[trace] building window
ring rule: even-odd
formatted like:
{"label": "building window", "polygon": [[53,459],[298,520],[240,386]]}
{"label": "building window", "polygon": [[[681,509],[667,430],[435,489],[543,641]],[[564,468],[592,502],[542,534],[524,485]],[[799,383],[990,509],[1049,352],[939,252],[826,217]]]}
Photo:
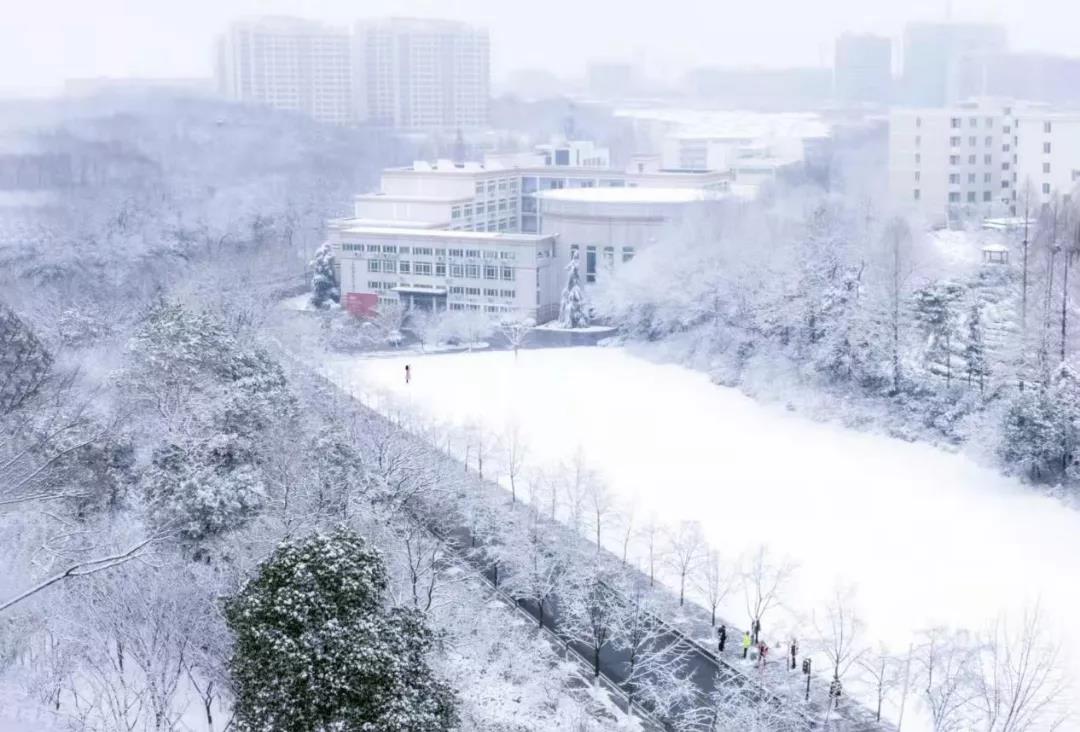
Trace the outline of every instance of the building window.
{"label": "building window", "polygon": [[973,173],[969,173],[968,176],[968,183],[973,185],[976,181],[976,175]]}
{"label": "building window", "polygon": [[479,296],[481,291],[480,292],[480,288],[471,287],[467,287],[465,290],[466,295],[471,296]]}
{"label": "building window", "polygon": [[917,201],[920,200],[921,195],[919,189],[914,189],[913,194],[913,199]]}
{"label": "building window", "polygon": [[427,248],[417,247],[413,249],[413,255],[426,256],[432,256],[432,248]]}
{"label": "building window", "polygon": [[921,172],[919,171],[915,171],[914,174],[914,179],[917,183],[921,180]]}
{"label": "building window", "polygon": [[1052,123],[1048,121],[1044,122],[1043,129],[1044,129],[1044,133],[1049,134],[1052,132]]}
{"label": "building window", "polygon": [[380,247],[377,245],[372,244],[368,244],[367,246],[366,244],[366,251],[371,252],[379,252]]}
{"label": "building window", "polygon": [[497,251],[491,250],[485,250],[483,253],[483,259],[495,259],[499,256]]}
{"label": "building window", "polygon": [[484,291],[484,296],[489,297],[499,297],[498,289],[489,289],[485,288]]}
{"label": "building window", "polygon": [[992,181],[992,174],[990,173],[984,173],[984,183],[991,183]]}
{"label": "building window", "polygon": [[960,198],[960,192],[949,192],[949,203],[959,203],[961,199]]}
{"label": "building window", "polygon": [[368,260],[367,265],[367,272],[380,272],[380,260]]}
{"label": "building window", "polygon": [[974,192],[968,192],[967,195],[967,201],[970,203],[975,203],[976,201],[976,193]]}
{"label": "building window", "polygon": [[453,295],[464,295],[464,288],[460,286],[451,286],[449,289],[449,293]]}
{"label": "building window", "polygon": [[1010,164],[1007,162],[1003,162],[1001,168],[1004,171],[1008,171],[1010,168]]}
{"label": "building window", "polygon": [[435,276],[441,277],[445,277],[446,273],[446,264],[443,262],[437,262],[435,265]]}
{"label": "building window", "polygon": [[1043,173],[1048,175],[1051,171],[1051,164],[1048,162],[1044,162],[1042,168],[1043,166]]}
{"label": "building window", "polygon": [[453,206],[451,210],[451,219],[460,219],[462,210],[460,206]]}
{"label": "building window", "polygon": [[953,185],[958,185],[960,182],[960,178],[959,174],[949,174],[949,183]]}
{"label": "building window", "polygon": [[1011,150],[1011,146],[1008,144],[1004,144],[1002,147],[1002,151],[1007,153]]}
{"label": "building window", "polygon": [[501,276],[502,280],[510,281],[514,281],[514,271],[511,267],[503,266],[501,269]]}
{"label": "building window", "polygon": [[410,262],[406,261],[402,261],[398,263],[398,271],[402,274],[406,274],[410,273]]}
{"label": "building window", "polygon": [[597,246],[587,246],[586,255],[586,282],[592,283],[596,281],[597,263]]}
{"label": "building window", "polygon": [[973,118],[969,118],[969,126],[973,128],[977,127],[978,123],[978,122],[977,118],[971,117]]}
{"label": "building window", "polygon": [[977,139],[975,136],[971,136],[970,138],[969,136],[969,146],[973,147],[977,145]]}
{"label": "building window", "polygon": [[917,165],[921,164],[921,154],[916,152],[915,157],[915,164]]}
{"label": "building window", "polygon": [[949,159],[950,165],[960,165],[960,156],[956,155],[951,155]]}
{"label": "building window", "polygon": [[635,252],[634,247],[628,246],[624,246],[622,249],[622,262],[624,263],[628,262],[632,260]]}
{"label": "building window", "polygon": [[1043,194],[1050,194],[1051,190],[1051,187],[1049,183],[1043,183],[1042,186],[1042,190]]}
{"label": "building window", "polygon": [[477,250],[466,250],[465,255],[468,258],[480,258],[481,254],[480,255],[480,250]]}
{"label": "building window", "polygon": [[426,275],[430,276],[432,272],[432,265],[428,262],[414,262],[413,267],[414,273],[418,275]]}
{"label": "building window", "polygon": [[477,181],[475,184],[475,194],[483,194],[484,190],[484,181]]}
{"label": "building window", "polygon": [[992,155],[988,154],[984,156],[984,164],[989,165],[993,164],[992,163]]}
{"label": "building window", "polygon": [[969,155],[968,162],[969,165],[975,165],[977,161],[977,156],[975,155]]}
{"label": "building window", "polygon": [[502,251],[498,254],[501,259],[505,259],[512,260],[516,258],[516,253],[513,251]]}
{"label": "building window", "polygon": [[393,245],[385,245],[381,248],[383,253],[388,253],[392,254],[397,253],[397,247]]}
{"label": "building window", "polygon": [[383,264],[382,271],[386,273],[392,273],[396,272],[396,262],[393,260],[383,260]]}
{"label": "building window", "polygon": [[614,261],[614,247],[610,246],[606,246],[603,253],[604,257],[604,265],[609,269],[613,267]]}
{"label": "building window", "polygon": [[465,265],[465,278],[470,279],[479,279],[480,275],[480,270],[479,265],[473,264]]}
{"label": "building window", "polygon": [[915,121],[915,125],[917,128],[921,128],[922,122],[921,117],[916,117]]}
{"label": "building window", "polygon": [[992,147],[994,138],[988,135],[985,139],[985,146],[988,147]]}
{"label": "building window", "polygon": [[957,147],[961,145],[962,138],[958,136],[950,137],[950,145],[953,147]]}
{"label": "building window", "polygon": [[448,249],[448,257],[455,257],[459,258],[464,256],[463,249]]}
{"label": "building window", "polygon": [[406,246],[402,246],[399,250],[399,254],[409,254],[410,252],[410,248]]}
{"label": "building window", "polygon": [[1050,142],[1047,142],[1043,143],[1043,153],[1046,154],[1050,154],[1051,152],[1051,144]]}
{"label": "building window", "polygon": [[990,202],[992,199],[992,192],[990,191],[984,191],[983,194],[983,201],[986,202]]}
{"label": "building window", "polygon": [[459,264],[450,264],[450,274],[451,278],[459,278],[463,277],[463,265]]}
{"label": "building window", "polygon": [[496,266],[492,264],[484,265],[484,278],[491,280],[497,279],[498,275]]}
{"label": "building window", "polygon": [[951,128],[955,129],[959,129],[961,126],[961,118],[951,118]]}

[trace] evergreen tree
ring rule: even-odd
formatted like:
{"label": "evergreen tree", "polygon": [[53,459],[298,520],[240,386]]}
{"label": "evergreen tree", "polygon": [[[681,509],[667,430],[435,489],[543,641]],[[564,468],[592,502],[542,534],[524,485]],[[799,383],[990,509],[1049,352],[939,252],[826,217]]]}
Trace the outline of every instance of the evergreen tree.
{"label": "evergreen tree", "polygon": [[969,387],[977,380],[980,393],[984,392],[984,381],[989,372],[981,313],[982,309],[981,304],[977,301],[972,305],[967,322],[967,341],[964,354],[967,365],[967,378]]}
{"label": "evergreen tree", "polygon": [[53,365],[52,356],[30,328],[6,305],[0,302],[0,416],[19,409],[36,396],[51,374]]}
{"label": "evergreen tree", "polygon": [[954,282],[934,282],[915,292],[915,317],[920,324],[926,337],[924,357],[928,370],[945,376],[947,385],[951,385],[953,348],[956,340],[957,319],[956,304],[964,294],[964,287]]}
{"label": "evergreen tree", "polygon": [[329,242],[322,244],[316,251],[314,257],[309,264],[313,272],[311,284],[312,288],[311,302],[316,308],[323,309],[329,307],[330,303],[338,303],[340,299],[340,292],[335,269],[335,260]]}
{"label": "evergreen tree", "polygon": [[343,530],[329,536],[319,535],[281,545],[242,590],[226,604],[226,618],[237,640],[230,667],[236,688],[235,716],[239,730],[277,730],[283,732],[363,731],[416,732],[454,729],[457,719],[452,691],[436,679],[424,659],[434,639],[417,610],[389,609],[383,604],[388,578],[380,556],[357,535]]}
{"label": "evergreen tree", "polygon": [[579,270],[577,249],[573,249],[566,270],[568,275],[567,282],[561,296],[559,323],[564,327],[573,328],[589,326],[589,319],[585,309],[585,303]]}

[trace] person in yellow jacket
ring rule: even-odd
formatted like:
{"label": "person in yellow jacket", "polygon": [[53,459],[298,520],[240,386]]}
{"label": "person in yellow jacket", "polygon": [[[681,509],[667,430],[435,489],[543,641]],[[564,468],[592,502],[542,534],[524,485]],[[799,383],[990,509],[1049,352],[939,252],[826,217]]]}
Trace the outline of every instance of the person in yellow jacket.
{"label": "person in yellow jacket", "polygon": [[743,654],[742,655],[743,659],[747,658],[749,649],[750,649],[752,642],[752,637],[750,631],[745,631],[743,636],[742,643]]}

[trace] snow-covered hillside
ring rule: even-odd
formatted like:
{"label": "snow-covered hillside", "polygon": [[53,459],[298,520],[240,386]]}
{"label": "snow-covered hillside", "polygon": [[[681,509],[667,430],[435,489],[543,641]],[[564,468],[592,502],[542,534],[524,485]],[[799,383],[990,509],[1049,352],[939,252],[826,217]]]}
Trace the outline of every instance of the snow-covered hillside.
{"label": "snow-covered hillside", "polygon": [[[1080,658],[1080,637],[1070,616],[1080,602],[1080,514],[956,453],[810,421],[709,382],[707,375],[677,366],[655,364],[615,348],[579,348],[508,352],[497,352],[382,359],[330,358],[326,373],[379,408],[405,405],[438,421],[479,422],[494,433],[515,422],[528,438],[530,464],[549,465],[568,460],[579,446],[626,506],[636,502],[636,517],[654,515],[668,523],[690,519],[700,521],[711,545],[731,560],[763,543],[799,562],[798,583],[784,600],[795,615],[783,625],[804,627],[839,581],[855,582],[868,637],[904,650],[917,631],[937,624],[980,629],[1001,610],[1016,611],[1039,598],[1074,665]],[[725,616],[739,623],[746,619],[740,592],[732,592]],[[404,362],[411,363],[412,383],[404,383]]]}

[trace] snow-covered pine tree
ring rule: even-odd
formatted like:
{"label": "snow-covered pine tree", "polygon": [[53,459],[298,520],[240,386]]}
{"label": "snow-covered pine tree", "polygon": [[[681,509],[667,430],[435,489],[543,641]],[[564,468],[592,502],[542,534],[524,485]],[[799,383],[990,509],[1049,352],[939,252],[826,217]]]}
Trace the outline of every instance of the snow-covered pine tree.
{"label": "snow-covered pine tree", "polygon": [[386,607],[387,574],[379,554],[358,535],[343,529],[331,535],[314,535],[299,541],[283,543],[259,569],[257,574],[226,605],[226,619],[237,640],[230,666],[236,689],[235,718],[239,730],[315,730],[415,732],[455,729],[458,721],[453,692],[434,676],[425,659],[434,637],[418,611]]}
{"label": "snow-covered pine tree", "polygon": [[914,301],[915,317],[921,326],[926,337],[926,344],[923,355],[928,371],[945,377],[947,386],[951,385],[953,370],[952,356],[957,333],[958,314],[956,310],[956,303],[963,297],[965,290],[963,286],[953,282],[933,282],[915,292]]}
{"label": "snow-covered pine tree", "polygon": [[967,379],[969,387],[977,382],[980,393],[984,391],[985,379],[989,372],[982,319],[982,304],[976,300],[970,309],[966,325],[967,340],[964,353],[967,366]]}
{"label": "snow-covered pine tree", "polygon": [[317,249],[313,258],[309,264],[312,270],[312,289],[311,302],[316,308],[323,309],[329,307],[331,302],[336,303],[340,301],[340,292],[335,269],[335,260],[330,245],[327,241]]}
{"label": "snow-covered pine tree", "polygon": [[567,274],[567,282],[561,296],[559,321],[562,326],[568,328],[577,328],[589,325],[589,319],[586,311],[584,295],[580,275],[577,249],[572,249],[569,263],[566,268]]}

